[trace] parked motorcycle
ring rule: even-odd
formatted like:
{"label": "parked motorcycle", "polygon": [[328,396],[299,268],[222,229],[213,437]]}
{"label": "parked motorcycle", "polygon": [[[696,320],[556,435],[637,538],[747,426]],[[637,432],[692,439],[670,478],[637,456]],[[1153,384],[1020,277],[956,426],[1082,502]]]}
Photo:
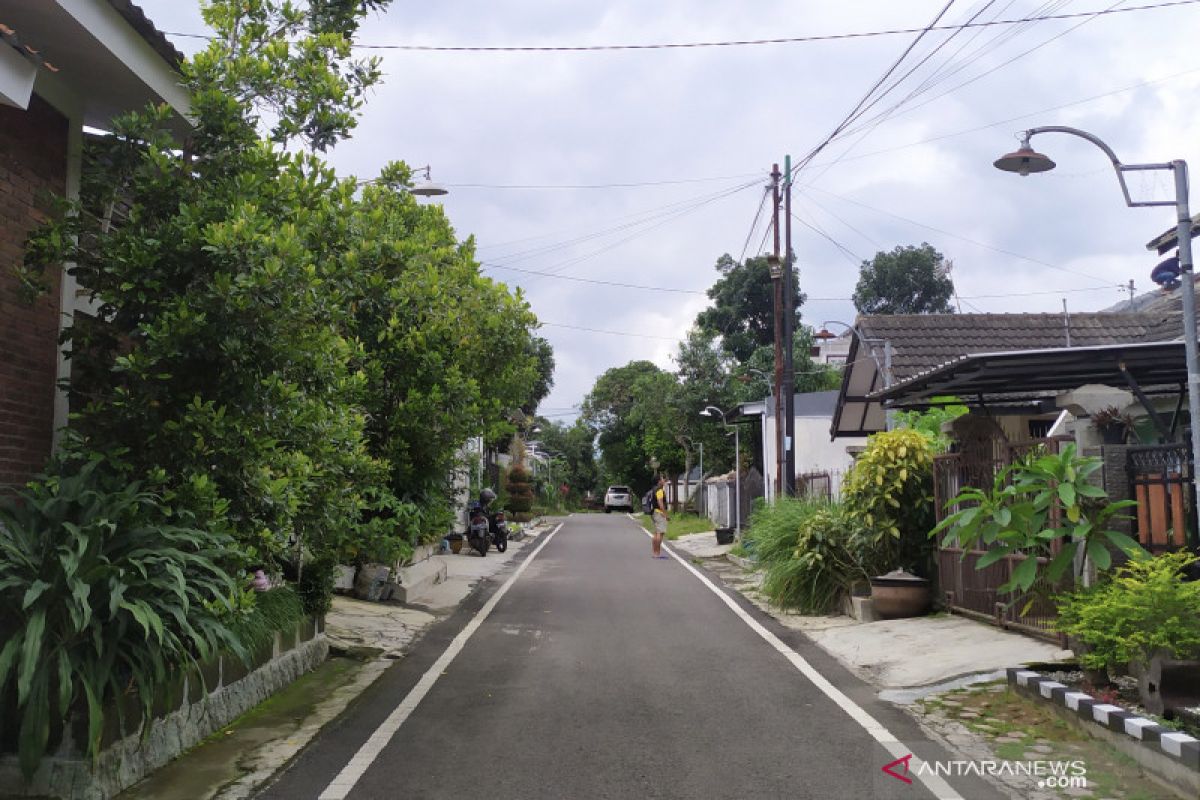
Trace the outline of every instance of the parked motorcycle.
{"label": "parked motorcycle", "polygon": [[490,526],[484,503],[480,502],[474,502],[468,508],[468,524],[467,537],[468,545],[483,557],[487,554],[491,541]]}
{"label": "parked motorcycle", "polygon": [[508,543],[509,534],[506,513],[502,510],[497,510],[489,515],[489,529],[491,533],[492,541],[497,551],[502,553],[506,551]]}

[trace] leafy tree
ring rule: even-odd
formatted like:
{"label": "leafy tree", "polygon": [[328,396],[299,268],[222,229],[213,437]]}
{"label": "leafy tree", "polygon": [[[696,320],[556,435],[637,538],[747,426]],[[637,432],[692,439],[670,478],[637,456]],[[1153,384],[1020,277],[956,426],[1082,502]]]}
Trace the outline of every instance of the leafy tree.
{"label": "leafy tree", "polygon": [[860,276],[853,295],[854,305],[860,314],[906,314],[951,313],[955,311],[949,302],[955,292],[950,274],[952,263],[926,242],[919,247],[899,246],[888,252],[878,252],[871,261],[864,261],[860,269]]}
{"label": "leafy tree", "polygon": [[548,450],[561,455],[561,474],[557,465],[555,471],[555,483],[565,483],[569,488],[568,499],[579,503],[589,491],[595,493],[601,492],[599,468],[595,456],[596,431],[581,418],[577,419],[570,426],[539,417],[536,422],[541,429],[538,437]]}
{"label": "leafy tree", "polygon": [[[746,362],[759,347],[774,345],[774,310],[773,285],[765,255],[751,258],[740,264],[726,253],[719,258],[715,267],[720,277],[707,293],[713,304],[697,316],[696,325],[701,329],[721,338],[722,347],[728,355],[739,362]],[[796,302],[794,311],[794,329],[799,330],[799,309],[806,299],[799,287],[797,273],[793,272],[793,295]]]}
{"label": "leafy tree", "polygon": [[386,7],[388,0],[324,0],[301,7],[278,0],[219,0],[204,5],[205,19],[217,32],[208,48],[182,67],[196,125],[183,149],[168,135],[165,108],[129,115],[98,145],[80,202],[31,241],[26,273],[32,277],[47,264],[67,262],[100,305],[97,320],[76,326],[69,335],[78,381],[72,383],[75,437],[69,447],[103,455],[195,515],[200,525],[232,532],[242,552],[258,562],[277,562],[309,549],[320,559],[385,515],[409,539],[440,529],[449,516],[445,477],[455,449],[469,436],[493,432],[534,392],[539,362],[530,333],[536,322],[522,298],[479,274],[471,243],[459,244],[440,208],[418,205],[406,190],[408,168],[393,164],[362,190],[312,154],[348,137],[365,94],[380,78],[377,62],[352,58],[350,42],[365,14]]}
{"label": "leafy tree", "polygon": [[536,379],[527,397],[521,405],[522,412],[527,416],[533,416],[540,402],[547,397],[554,384],[555,361],[551,344],[544,338],[535,336],[529,340],[526,355],[530,356],[536,360]]}
{"label": "leafy tree", "polygon": [[597,430],[602,466],[607,480],[637,487],[650,485],[656,465],[666,468],[667,463],[682,462],[681,449],[673,453],[664,417],[668,414],[675,378],[648,361],[634,361],[622,367],[612,368],[599,377],[583,403],[583,419]]}

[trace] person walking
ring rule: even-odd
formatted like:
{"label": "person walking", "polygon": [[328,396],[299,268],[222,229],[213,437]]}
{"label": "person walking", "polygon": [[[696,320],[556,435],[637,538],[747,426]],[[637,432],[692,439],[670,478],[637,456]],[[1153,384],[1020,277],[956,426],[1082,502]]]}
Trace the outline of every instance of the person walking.
{"label": "person walking", "polygon": [[669,518],[666,506],[665,477],[659,474],[653,494],[654,507],[652,515],[654,526],[654,531],[652,539],[652,552],[654,558],[665,559],[669,557],[661,552],[662,541],[667,531]]}

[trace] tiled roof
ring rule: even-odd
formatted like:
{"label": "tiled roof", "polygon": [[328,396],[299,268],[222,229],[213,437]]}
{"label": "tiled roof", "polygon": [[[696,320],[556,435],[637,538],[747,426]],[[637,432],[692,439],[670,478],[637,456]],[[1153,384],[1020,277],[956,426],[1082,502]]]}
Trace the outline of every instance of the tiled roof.
{"label": "tiled roof", "polygon": [[[1081,347],[1142,342],[1169,341],[1183,335],[1179,313],[1117,313],[1087,312],[1065,315],[1058,313],[998,314],[871,315],[858,317],[857,325],[863,337],[889,341],[893,379],[899,381],[971,354],[1067,347],[1067,328],[1069,324],[1071,346]],[[871,348],[882,357],[882,345],[877,343]]]}
{"label": "tiled roof", "polygon": [[142,9],[130,0],[108,0],[109,3],[126,21],[168,64],[177,69],[184,59],[184,55],[173,46],[163,33],[155,26]]}

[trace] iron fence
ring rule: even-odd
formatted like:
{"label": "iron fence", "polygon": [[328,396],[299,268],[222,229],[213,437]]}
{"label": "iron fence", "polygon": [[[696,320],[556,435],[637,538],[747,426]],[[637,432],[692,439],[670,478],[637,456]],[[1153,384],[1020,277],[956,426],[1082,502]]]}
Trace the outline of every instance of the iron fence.
{"label": "iron fence", "polygon": [[1136,501],[1135,534],[1141,545],[1153,554],[1189,547],[1197,550],[1197,538],[1194,526],[1195,491],[1188,445],[1183,442],[1161,445],[1133,446],[1126,449],[1126,466],[1132,499]]}

